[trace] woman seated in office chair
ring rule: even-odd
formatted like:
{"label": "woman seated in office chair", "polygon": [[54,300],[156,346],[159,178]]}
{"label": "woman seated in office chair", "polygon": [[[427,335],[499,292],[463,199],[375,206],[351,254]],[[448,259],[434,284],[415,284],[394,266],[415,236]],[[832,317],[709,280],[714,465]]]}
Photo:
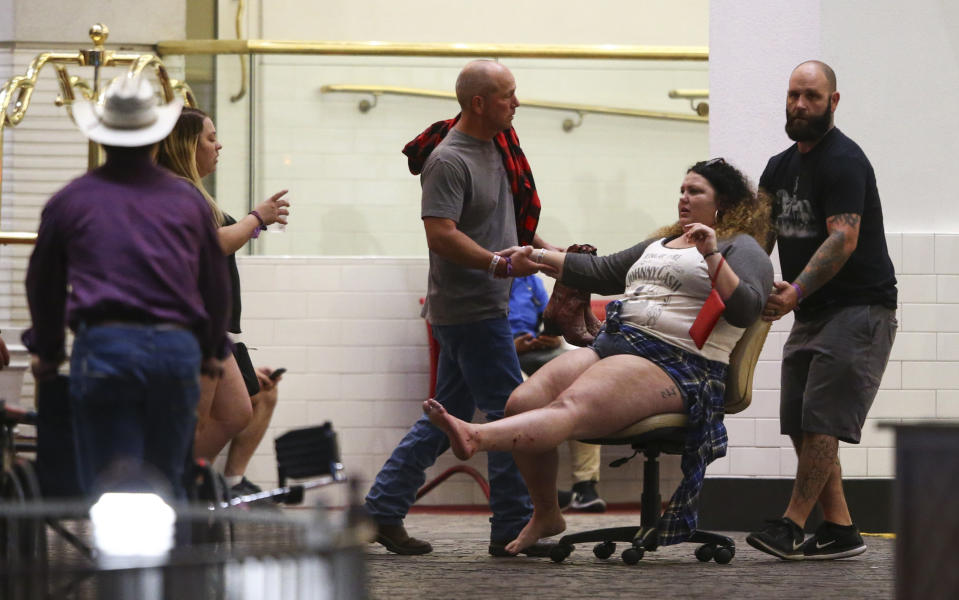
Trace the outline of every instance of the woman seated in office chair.
{"label": "woman seated in office chair", "polygon": [[[449,436],[455,454],[464,461],[478,451],[511,451],[526,481],[534,506],[533,518],[506,550],[514,554],[541,538],[565,531],[565,523],[557,502],[557,446],[565,440],[596,438],[611,434],[655,414],[686,413],[689,417],[689,430],[682,459],[684,478],[658,525],[659,545],[677,543],[687,539],[696,526],[696,503],[706,465],[725,454],[726,432],[722,423],[725,383],[730,353],[745,329],[759,317],[773,283],[773,267],[764,247],[769,225],[768,207],[757,198],[744,175],[720,158],[696,163],[687,172],[680,188],[678,221],[631,248],[603,257],[513,247],[500,253],[516,261],[531,261],[566,285],[606,295],[624,293],[624,297],[607,305],[607,319],[592,346],[568,352],[547,364],[514,391],[507,404],[505,418],[488,424],[474,424],[455,419],[433,400],[424,401],[424,413]],[[701,349],[689,332],[714,286],[726,307]]]}

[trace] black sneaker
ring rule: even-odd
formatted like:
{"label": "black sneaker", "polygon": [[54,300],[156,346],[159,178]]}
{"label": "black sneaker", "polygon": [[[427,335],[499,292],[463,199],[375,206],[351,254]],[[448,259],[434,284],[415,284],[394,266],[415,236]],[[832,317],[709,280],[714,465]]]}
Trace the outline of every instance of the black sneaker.
{"label": "black sneaker", "polygon": [[239,483],[233,486],[230,491],[234,497],[257,494],[262,492],[262,488],[251,482],[244,476]]}
{"label": "black sneaker", "polygon": [[802,528],[786,516],[781,518],[767,520],[767,526],[763,531],[750,533],[746,538],[747,543],[759,550],[786,560],[804,560],[803,545],[804,536]]}
{"label": "black sneaker", "polygon": [[596,513],[601,513],[606,511],[606,502],[598,496],[595,487],[597,482],[593,481],[584,481],[573,484],[572,499],[570,505],[570,509],[578,511]]}
{"label": "black sneaker", "polygon": [[558,502],[560,510],[563,511],[567,510],[570,507],[573,495],[573,491],[563,490],[558,490]]}
{"label": "black sneaker", "polygon": [[847,526],[841,526],[825,520],[817,529],[814,535],[802,545],[801,549],[805,559],[810,560],[829,560],[856,556],[866,551],[866,546],[855,524]]}

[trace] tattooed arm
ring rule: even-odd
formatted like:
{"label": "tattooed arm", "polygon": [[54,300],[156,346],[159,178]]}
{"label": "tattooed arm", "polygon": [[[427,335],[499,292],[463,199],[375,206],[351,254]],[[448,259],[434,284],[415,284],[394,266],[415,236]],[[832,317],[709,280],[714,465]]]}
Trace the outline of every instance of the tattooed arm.
{"label": "tattooed arm", "polygon": [[797,278],[795,282],[802,288],[804,296],[808,296],[817,290],[836,275],[857,247],[861,215],[850,213],[829,216],[826,221],[828,236],[811,258],[804,269]]}
{"label": "tattooed arm", "polygon": [[[837,274],[857,247],[861,215],[853,213],[844,213],[828,217],[826,221],[828,236],[813,255],[794,283],[801,288],[805,298],[820,288]],[[775,282],[775,292],[770,296],[763,314],[764,320],[775,321],[795,308],[799,300],[799,296],[792,284],[785,282]]]}

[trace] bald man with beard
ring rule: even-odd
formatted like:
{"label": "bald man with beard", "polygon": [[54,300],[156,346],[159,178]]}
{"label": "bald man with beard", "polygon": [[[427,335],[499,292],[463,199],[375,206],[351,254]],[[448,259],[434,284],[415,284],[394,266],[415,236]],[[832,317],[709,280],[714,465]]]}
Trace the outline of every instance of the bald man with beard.
{"label": "bald man with beard", "polygon": [[[776,282],[762,317],[772,322],[793,311],[795,321],[783,351],[781,385],[781,433],[790,436],[799,458],[791,499],[782,517],[769,521],[766,529],[747,535],[749,545],[785,560],[822,560],[856,556],[867,549],[853,521],[844,496],[838,450],[839,440],[857,445],[869,409],[877,392],[896,333],[897,290],[894,269],[886,247],[882,210],[873,167],[860,147],[833,125],[840,97],[834,71],[822,61],[807,61],[794,68],[789,81],[786,111],[786,133],[797,143],[770,159],[760,181],[760,191],[770,198],[784,281]],[[808,540],[804,540],[803,527],[816,502],[821,504],[825,520]]]}

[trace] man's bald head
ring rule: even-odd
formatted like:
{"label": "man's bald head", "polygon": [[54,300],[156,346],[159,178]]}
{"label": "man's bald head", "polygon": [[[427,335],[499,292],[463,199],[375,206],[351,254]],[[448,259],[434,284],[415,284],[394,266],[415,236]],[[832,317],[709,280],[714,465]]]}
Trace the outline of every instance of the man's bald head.
{"label": "man's bald head", "polygon": [[476,96],[487,96],[496,91],[498,83],[496,76],[509,69],[499,63],[491,60],[476,60],[467,64],[460,73],[456,81],[455,90],[458,102],[464,111],[469,109],[472,98]]}
{"label": "man's bald head", "polygon": [[821,61],[815,60],[809,60],[798,65],[793,71],[793,73],[802,69],[814,69],[821,73],[827,80],[829,87],[828,92],[833,94],[837,89],[837,81],[835,73],[829,65]]}

